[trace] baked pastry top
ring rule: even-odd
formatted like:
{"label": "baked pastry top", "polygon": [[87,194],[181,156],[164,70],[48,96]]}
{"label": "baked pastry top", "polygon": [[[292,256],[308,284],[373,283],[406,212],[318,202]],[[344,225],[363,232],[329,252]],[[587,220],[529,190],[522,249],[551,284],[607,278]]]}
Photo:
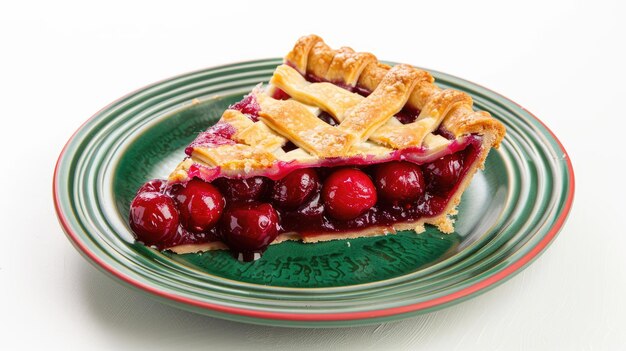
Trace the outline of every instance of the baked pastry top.
{"label": "baked pastry top", "polygon": [[[184,181],[188,176],[185,171],[193,162],[210,167],[218,167],[226,175],[241,175],[237,172],[252,175],[271,174],[280,163],[299,162],[309,165],[331,158],[373,158],[383,160],[393,158],[396,150],[420,148],[420,155],[432,154],[447,147],[456,139],[473,134],[492,134],[492,146],[498,146],[504,135],[504,126],[486,112],[472,110],[472,98],[465,93],[451,89],[441,89],[434,84],[434,79],[428,72],[403,64],[391,67],[377,61],[374,55],[367,53],[358,53],[349,48],[332,50],[317,36],[311,35],[299,39],[292,51],[285,57],[285,63],[277,68],[266,90],[258,87],[246,98],[249,102],[245,110],[228,109],[216,125],[200,135],[187,150],[191,157],[169,177],[173,181]],[[415,117],[410,123],[402,123],[395,115],[406,110]],[[317,117],[322,111],[332,118],[330,124]],[[443,130],[451,133],[455,139],[447,139],[436,132]],[[285,153],[283,147],[289,142],[298,147]],[[291,98],[286,100],[279,99],[284,93]]]}

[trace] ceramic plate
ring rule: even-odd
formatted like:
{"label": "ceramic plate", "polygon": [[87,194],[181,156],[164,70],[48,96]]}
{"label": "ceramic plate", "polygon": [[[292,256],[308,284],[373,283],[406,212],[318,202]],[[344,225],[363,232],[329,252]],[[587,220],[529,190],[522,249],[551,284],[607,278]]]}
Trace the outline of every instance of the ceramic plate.
{"label": "ceramic plate", "polygon": [[200,132],[216,121],[227,106],[238,100],[259,82],[267,81],[280,60],[268,59],[207,69],[166,80],[134,92],[109,105],[90,119],[73,135],[60,155],[55,173],[54,196],[58,217],[71,242],[89,261],[114,278],[174,306],[219,318],[271,325],[329,327],[377,323],[404,318],[442,308],[483,292],[506,280],[529,264],[549,245],[563,225],[572,203],[574,188],[574,176],[569,158],[555,136],[535,117],[515,103],[480,86],[446,74],[431,71],[440,86],[463,90],[473,96],[476,108],[488,111],[499,118],[507,127],[507,135],[500,149],[491,151],[484,172],[479,172],[463,196],[454,234],[445,235],[432,228],[419,235],[411,231],[380,237],[333,241],[314,245],[291,242],[271,246],[261,260],[251,263],[240,263],[224,251],[182,255],[163,253],[134,243],[127,221],[129,204],[139,186],[150,178],[164,178],[184,156],[183,148]]}

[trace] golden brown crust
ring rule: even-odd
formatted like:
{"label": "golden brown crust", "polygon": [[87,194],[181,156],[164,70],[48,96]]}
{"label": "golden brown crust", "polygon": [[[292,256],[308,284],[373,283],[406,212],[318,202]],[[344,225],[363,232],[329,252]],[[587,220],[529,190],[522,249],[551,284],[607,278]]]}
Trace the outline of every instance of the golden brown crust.
{"label": "golden brown crust", "polygon": [[438,92],[432,97],[424,107],[415,122],[397,125],[388,125],[376,130],[372,136],[373,140],[380,142],[396,149],[400,149],[412,146],[421,146],[427,135],[437,129],[441,123],[443,119],[451,109],[460,104],[471,105],[472,101],[470,97],[466,94],[452,89],[446,89]]}
{"label": "golden brown crust", "polygon": [[288,94],[293,98],[301,102],[309,105],[320,106],[323,110],[328,112],[338,121],[342,121],[343,117],[348,110],[363,100],[364,96],[339,88],[331,83],[310,83],[300,74],[294,69],[286,65],[282,65],[277,67],[275,72],[270,81],[271,84],[279,88]]}
{"label": "golden brown crust", "polygon": [[[308,61],[309,53],[313,47],[315,45],[319,42],[323,42],[321,38],[315,35],[310,35],[299,38],[291,52],[287,54],[286,59],[289,62],[302,74],[306,74],[306,70],[308,65]],[[315,65],[319,63],[312,62],[311,65]]]}
{"label": "golden brown crust", "polygon": [[[372,54],[356,52],[346,47],[334,50],[327,46],[319,36],[301,37],[286,58],[288,65],[278,66],[271,83],[288,93],[294,99],[287,101],[273,100],[264,89],[257,88],[252,93],[261,103],[260,122],[246,121],[247,116],[232,110],[226,111],[220,122],[232,127],[236,131],[231,140],[237,143],[199,144],[193,147],[192,159],[226,171],[239,169],[246,172],[271,167],[274,162],[297,159],[282,152],[281,147],[290,141],[308,153],[305,158],[315,157],[319,159],[348,156],[378,157],[398,149],[420,146],[431,146],[424,140],[435,140],[433,133],[441,126],[458,138],[468,134],[495,135],[493,147],[499,145],[505,131],[502,124],[485,112],[473,111],[471,98],[465,93],[450,89],[442,90],[433,83],[434,79],[428,72],[406,65],[389,66],[378,62]],[[341,85],[355,86],[372,92],[365,98],[332,83],[311,83],[304,78],[306,72]],[[415,122],[403,125],[394,117],[405,105],[421,110]],[[333,127],[315,117],[320,110],[330,113],[341,125]],[[180,167],[169,179],[184,179],[184,167]],[[380,145],[372,147],[368,140]]]}
{"label": "golden brown crust", "polygon": [[397,65],[387,73],[379,85],[371,94],[348,111],[342,121],[338,128],[354,135],[361,141],[368,139],[371,134],[402,109],[406,102],[409,95],[416,83],[417,75],[414,68],[407,65]]}
{"label": "golden brown crust", "polygon": [[366,66],[358,80],[357,85],[358,86],[365,89],[369,91],[373,91],[384,77],[386,73],[392,67],[380,62],[373,62]]}
{"label": "golden brown crust", "polygon": [[325,75],[325,79],[331,82],[339,82],[350,86],[354,86],[365,67],[372,62],[377,61],[376,57],[369,53],[357,53],[349,48],[343,48],[337,50],[329,67]]}
{"label": "golden brown crust", "polygon": [[262,122],[254,122],[249,118],[239,111],[229,109],[224,112],[221,120],[231,125],[236,130],[232,138],[239,143],[260,148],[265,151],[272,151],[285,145],[288,140],[274,132]]}
{"label": "golden brown crust", "polygon": [[473,111],[468,105],[461,105],[455,107],[447,116],[442,123],[443,128],[451,132],[456,137],[469,134],[493,135],[493,141],[491,145],[497,148],[500,144],[506,132],[505,126],[485,111]]}
{"label": "golden brown crust", "polygon": [[[375,90],[365,98],[335,85],[328,83],[309,83],[294,69],[283,64],[277,68],[271,82],[289,94],[295,101],[279,101],[263,94],[256,95],[261,107],[260,115],[263,121],[277,133],[292,141],[296,145],[311,153],[323,158],[347,156],[347,152],[356,144],[366,141],[371,135],[404,107],[410,94],[420,78],[419,71],[408,65],[398,65],[389,70]],[[303,104],[312,104],[330,112],[341,124],[336,128],[322,121],[304,107]],[[432,132],[436,126],[424,128],[419,141],[423,139],[426,133]],[[349,50],[344,50],[345,53],[354,53]]]}
{"label": "golden brown crust", "polygon": [[353,135],[346,133],[339,129],[331,126],[317,117],[301,104],[292,100],[276,100],[267,96],[258,96],[259,102],[261,107],[260,116],[261,120],[272,129],[281,135],[292,141],[297,146],[309,152],[322,157],[339,157],[345,155],[355,139]]}
{"label": "golden brown crust", "polygon": [[[335,53],[330,47],[319,38],[312,47],[308,54],[307,59],[312,60],[311,63],[304,67],[300,73],[309,74],[313,75],[317,77],[325,77],[332,62],[334,57]],[[285,60],[287,62],[291,61]]]}
{"label": "golden brown crust", "polygon": [[271,153],[264,150],[243,144],[236,144],[232,145],[227,145],[210,148],[195,148],[192,154],[193,158],[201,161],[208,165],[221,167],[223,169],[231,169],[244,170],[249,167],[264,168],[271,166],[276,161],[276,157]]}
{"label": "golden brown crust", "polygon": [[[448,112],[443,116],[443,126],[457,137],[464,134],[495,134],[494,146],[498,146],[504,136],[505,127],[498,121],[485,112],[475,113],[472,108],[471,98],[467,100],[462,106],[450,106],[457,102],[436,101],[441,89],[434,84],[434,79],[427,71],[419,70],[420,78],[409,98],[406,106],[422,111],[425,107],[429,107],[431,111],[444,111]],[[316,66],[320,54],[328,56],[332,50],[316,35],[301,38],[287,56],[285,61],[293,63],[292,59],[301,60],[300,55],[307,57],[308,64],[305,70],[309,72],[317,72]],[[362,71],[357,80],[356,86],[367,90],[372,91],[380,84],[391,67],[379,62],[370,62]],[[307,48],[304,43],[314,39],[320,49],[313,51]],[[342,55],[347,56],[349,51],[342,49]],[[325,75],[318,78],[326,79]]]}

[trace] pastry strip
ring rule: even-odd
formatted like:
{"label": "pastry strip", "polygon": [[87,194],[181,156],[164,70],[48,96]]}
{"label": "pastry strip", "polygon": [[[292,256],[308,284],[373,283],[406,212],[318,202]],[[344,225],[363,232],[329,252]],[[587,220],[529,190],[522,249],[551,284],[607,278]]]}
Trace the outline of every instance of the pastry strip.
{"label": "pastry strip", "polygon": [[232,145],[225,145],[211,148],[195,147],[191,156],[211,166],[218,166],[224,169],[241,169],[262,168],[270,166],[276,160],[275,156],[270,153],[248,145],[242,144],[236,144]]}
{"label": "pastry strip", "polygon": [[269,83],[279,88],[296,100],[309,105],[314,105],[331,114],[338,121],[342,121],[345,112],[366,98],[354,93],[352,93],[347,90],[330,83],[310,83],[294,69],[286,65],[278,66]]}
{"label": "pastry strip", "polygon": [[304,105],[292,100],[277,100],[262,94],[258,94],[257,98],[261,107],[260,116],[260,120],[267,124],[274,131],[290,140],[296,145],[307,151],[320,157],[338,157],[346,155],[348,150],[355,140],[354,136],[328,124],[309,111]]}
{"label": "pastry strip", "polygon": [[281,147],[287,143],[287,139],[277,134],[262,122],[254,122],[240,111],[234,110],[226,110],[222,117],[222,121],[229,123],[237,130],[232,139],[238,142],[263,149],[267,151],[273,151]]}
{"label": "pastry strip", "polygon": [[355,135],[358,141],[364,141],[376,130],[402,109],[415,85],[418,77],[416,69],[411,66],[401,64],[395,66],[388,72],[375,90],[365,99],[346,112],[345,116],[338,128],[351,134]]}
{"label": "pastry strip", "polygon": [[439,126],[444,118],[452,108],[459,104],[472,104],[472,100],[467,94],[450,89],[440,91],[433,96],[424,107],[415,122],[399,126],[392,126],[386,125],[380,128],[373,133],[370,138],[373,140],[397,149],[413,146],[420,146],[427,134],[434,132]]}
{"label": "pastry strip", "polygon": [[376,57],[372,54],[368,53],[356,53],[350,48],[343,47],[336,51],[332,61],[324,77],[328,82],[338,82],[351,87],[356,86],[359,77],[361,73],[369,63],[377,61]]}

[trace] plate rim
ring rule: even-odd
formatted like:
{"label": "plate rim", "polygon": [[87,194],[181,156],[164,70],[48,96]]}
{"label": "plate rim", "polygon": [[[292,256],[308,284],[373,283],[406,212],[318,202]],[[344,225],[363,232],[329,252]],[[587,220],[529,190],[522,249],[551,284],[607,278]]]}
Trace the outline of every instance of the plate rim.
{"label": "plate rim", "polygon": [[474,296],[498,285],[522,270],[543,252],[559,233],[568,218],[573,203],[575,191],[575,177],[572,161],[562,143],[548,126],[534,114],[516,102],[497,92],[468,80],[447,73],[431,70],[477,86],[512,103],[527,113],[547,131],[563,153],[567,171],[570,180],[563,209],[546,235],[524,255],[501,270],[460,290],[425,301],[407,305],[368,311],[325,313],[302,313],[263,311],[222,305],[169,293],[149,284],[143,283],[115,269],[87,247],[72,228],[66,215],[61,208],[61,198],[59,180],[60,165],[65,156],[69,146],[83,128],[103,112],[120,102],[140,92],[168,81],[209,70],[221,69],[243,64],[249,64],[278,59],[276,57],[263,59],[240,61],[223,65],[213,66],[191,71],[163,79],[136,89],[118,98],[100,109],[78,127],[64,145],[55,164],[52,182],[53,202],[60,225],[73,246],[91,263],[109,275],[122,281],[130,286],[160,298],[182,304],[229,315],[236,315],[256,319],[284,321],[317,322],[334,322],[377,319],[421,311],[444,306]]}

